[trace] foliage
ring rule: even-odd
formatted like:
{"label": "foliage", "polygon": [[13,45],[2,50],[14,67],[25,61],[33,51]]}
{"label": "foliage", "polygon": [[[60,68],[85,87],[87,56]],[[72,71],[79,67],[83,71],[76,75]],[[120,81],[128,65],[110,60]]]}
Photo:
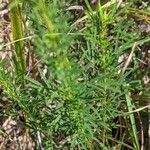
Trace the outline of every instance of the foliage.
{"label": "foliage", "polygon": [[[142,37],[142,30],[137,29],[135,20],[130,18],[125,11],[126,5],[122,8],[118,5],[117,0],[103,5],[98,1],[97,7],[94,11],[89,2],[85,0],[85,5],[84,20],[78,24],[73,24],[75,15],[69,12],[66,8],[71,5],[71,1],[58,0],[25,0],[27,1],[20,0],[22,14],[26,17],[26,32],[32,35],[32,53],[36,54],[43,65],[48,67],[46,76],[43,70],[37,67],[38,78],[33,78],[32,74],[28,73],[25,77],[25,85],[16,91],[20,83],[16,82],[13,85],[8,78],[12,78],[5,74],[3,69],[0,70],[0,82],[8,96],[18,104],[21,111],[25,113],[26,121],[26,125],[30,127],[35,133],[39,132],[44,134],[43,145],[47,149],[63,149],[68,148],[73,149],[76,147],[79,149],[115,149],[115,147],[128,147],[132,149],[140,149],[138,135],[136,125],[132,125],[135,121],[134,114],[130,115],[130,121],[127,121],[132,139],[132,143],[127,145],[123,135],[118,141],[114,137],[112,130],[117,128],[116,118],[122,118],[128,120],[123,114],[123,110],[127,109],[132,112],[132,106],[127,105],[130,103],[134,105],[128,92],[137,91],[136,87],[143,89],[142,84],[134,77],[134,73],[139,67],[136,60],[136,55],[134,55],[134,59],[128,68],[125,68],[124,73],[122,68],[125,66],[125,62],[118,63],[119,57],[125,53],[130,53],[135,43],[142,44],[149,42],[149,37]],[[139,50],[135,48],[135,54]],[[19,75],[15,75],[15,81]],[[24,40],[24,44],[28,44]]]}

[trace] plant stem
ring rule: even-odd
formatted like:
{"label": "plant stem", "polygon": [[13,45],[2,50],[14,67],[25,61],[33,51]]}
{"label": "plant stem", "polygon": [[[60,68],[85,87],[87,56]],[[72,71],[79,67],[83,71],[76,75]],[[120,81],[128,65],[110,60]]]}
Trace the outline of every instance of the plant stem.
{"label": "plant stem", "polygon": [[[100,0],[98,0],[98,9],[99,19],[100,25],[99,29],[100,27],[99,38],[99,44],[101,48],[101,66],[103,70],[104,73],[106,70],[106,55],[107,45],[108,47],[107,42],[108,44],[107,37],[107,26],[106,22],[107,14],[104,14],[103,9],[101,5],[101,4]],[[107,143],[106,136],[107,132],[105,128],[103,131],[103,144],[105,145]],[[104,107],[103,105],[104,108],[107,102],[107,92],[105,87],[104,91],[105,91],[103,102]],[[103,120],[106,124],[107,120],[105,119],[105,115],[103,116]],[[104,114],[106,113],[106,109],[104,112]],[[104,81],[105,82],[106,82],[105,78]]]}
{"label": "plant stem", "polygon": [[[21,14],[20,9],[18,4],[14,5],[16,6],[11,7],[10,12],[11,19],[11,23],[13,38],[14,41],[18,40],[17,42],[14,43],[15,47],[15,53],[14,58],[13,58],[16,69],[17,75],[20,76],[21,74],[21,80],[24,80],[24,76],[26,67],[25,62],[24,45],[22,40],[20,40],[18,39],[22,39],[23,38],[21,18]],[[16,2],[16,0],[11,0],[11,2]]]}
{"label": "plant stem", "polygon": [[53,23],[49,17],[47,8],[43,0],[38,0],[37,3],[39,11],[44,22],[48,30],[49,34],[50,40],[54,42],[52,43],[55,48],[57,46],[56,35],[54,33],[54,27]]}
{"label": "plant stem", "polygon": [[87,7],[90,13],[93,13],[93,11],[88,0],[84,0]]}
{"label": "plant stem", "polygon": [[98,2],[98,9],[100,21],[100,25],[101,25],[100,27],[99,40],[100,45],[101,49],[102,53],[101,51],[102,68],[105,69],[106,65],[106,51],[108,46],[107,33],[107,25],[106,21],[108,16],[106,15],[108,14],[104,14],[103,9],[101,5],[100,0]]}

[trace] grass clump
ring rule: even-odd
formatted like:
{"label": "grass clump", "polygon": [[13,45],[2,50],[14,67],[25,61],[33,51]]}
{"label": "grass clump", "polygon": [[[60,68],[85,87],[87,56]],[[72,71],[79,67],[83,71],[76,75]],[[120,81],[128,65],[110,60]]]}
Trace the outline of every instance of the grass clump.
{"label": "grass clump", "polygon": [[[67,11],[67,7],[71,5],[71,1],[44,0],[32,1],[20,1],[22,5],[22,14],[25,15],[27,24],[26,27],[28,33],[33,35],[30,41],[32,45],[32,57],[37,63],[33,64],[24,78],[25,82],[23,87],[17,84],[12,84],[6,77],[5,71],[1,70],[1,75],[0,82],[8,96],[18,105],[20,110],[24,113],[25,119],[25,124],[32,130],[38,148],[43,147],[47,149],[99,149],[109,150],[112,149],[140,149],[140,140],[137,128],[135,115],[131,113],[127,116],[123,114],[126,109],[130,112],[134,110],[134,103],[130,94],[145,90],[139,79],[135,77],[139,68],[139,64],[137,61],[137,56],[138,50],[136,44],[141,46],[149,42],[150,38],[142,35],[142,30],[136,29],[136,21],[127,15],[126,10],[128,6],[132,7],[132,2],[126,3],[122,6],[117,0],[111,1],[103,4],[98,0],[95,8],[86,0],[84,6],[84,12],[81,13],[82,18],[75,20],[77,14]],[[20,47],[18,59],[20,58],[23,72],[25,73],[28,68],[25,68],[24,61],[25,54]],[[21,41],[14,44],[24,45],[29,49],[27,42]],[[42,143],[37,142],[39,133],[42,136]],[[46,73],[38,64],[40,59],[40,65],[46,66]],[[125,61],[123,58],[119,63],[120,56],[128,55]],[[12,25],[13,31],[21,31],[14,25]],[[20,32],[20,36],[14,39],[15,40],[23,38]],[[14,80],[17,80],[18,74],[17,74]],[[14,88],[19,87],[17,92]],[[15,11],[10,13],[14,15]],[[126,130],[125,126],[129,127]]]}

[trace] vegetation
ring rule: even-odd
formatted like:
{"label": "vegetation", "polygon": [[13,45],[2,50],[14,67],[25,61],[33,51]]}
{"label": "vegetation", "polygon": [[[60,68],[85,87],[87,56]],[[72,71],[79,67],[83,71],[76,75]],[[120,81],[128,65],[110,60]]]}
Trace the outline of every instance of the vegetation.
{"label": "vegetation", "polygon": [[[10,15],[13,38],[13,42],[1,46],[1,50],[4,51],[7,45],[11,44],[13,53],[13,67],[10,69],[3,69],[10,64],[10,60],[1,61],[0,70],[0,84],[3,90],[2,94],[8,97],[13,103],[5,113],[12,116],[23,116],[26,127],[30,129],[38,150],[43,148],[53,150],[59,149],[100,150],[121,150],[132,149],[139,150],[148,149],[147,145],[144,134],[149,133],[142,130],[146,128],[142,123],[141,119],[143,115],[148,118],[148,111],[150,95],[149,94],[149,83],[145,85],[144,77],[150,74],[148,67],[141,68],[142,60],[142,52],[148,53],[148,48],[150,45],[150,37],[147,32],[138,25],[142,22],[147,24],[150,23],[150,9],[146,0],[137,0],[123,1],[119,0],[103,1],[98,0],[93,3],[87,0],[35,0],[13,0],[10,4]],[[39,141],[39,134],[41,138],[41,144]]]}

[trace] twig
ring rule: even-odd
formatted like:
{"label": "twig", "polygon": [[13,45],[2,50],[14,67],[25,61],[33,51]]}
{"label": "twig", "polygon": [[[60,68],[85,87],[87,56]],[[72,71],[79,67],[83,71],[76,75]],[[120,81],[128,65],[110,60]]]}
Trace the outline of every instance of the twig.
{"label": "twig", "polygon": [[137,42],[135,42],[133,46],[130,54],[125,64],[123,70],[122,68],[122,73],[123,75],[129,65],[133,56],[133,54],[137,44]]}
{"label": "twig", "polygon": [[71,6],[66,9],[67,10],[84,10],[82,6],[78,5],[73,5],[75,6]]}
{"label": "twig", "polygon": [[150,103],[149,105],[136,109],[137,110],[127,112],[127,114],[129,114],[133,113],[138,112],[147,108],[149,109],[150,107]]}
{"label": "twig", "polygon": [[40,60],[39,60],[32,66],[33,67],[29,69],[26,75],[27,77],[33,69],[42,61]]}
{"label": "twig", "polygon": [[0,48],[0,50],[5,47],[16,43],[17,42],[29,39],[30,39],[34,36],[27,36],[29,37],[25,37],[20,39],[15,40],[4,45]]}
{"label": "twig", "polygon": [[40,150],[44,150],[43,146],[42,148],[42,143],[41,136],[39,131],[37,131],[37,135],[38,141],[37,140]]}
{"label": "twig", "polygon": [[141,131],[141,149],[139,150],[144,150],[144,132],[143,125],[140,113],[138,112],[137,112],[139,120]]}

